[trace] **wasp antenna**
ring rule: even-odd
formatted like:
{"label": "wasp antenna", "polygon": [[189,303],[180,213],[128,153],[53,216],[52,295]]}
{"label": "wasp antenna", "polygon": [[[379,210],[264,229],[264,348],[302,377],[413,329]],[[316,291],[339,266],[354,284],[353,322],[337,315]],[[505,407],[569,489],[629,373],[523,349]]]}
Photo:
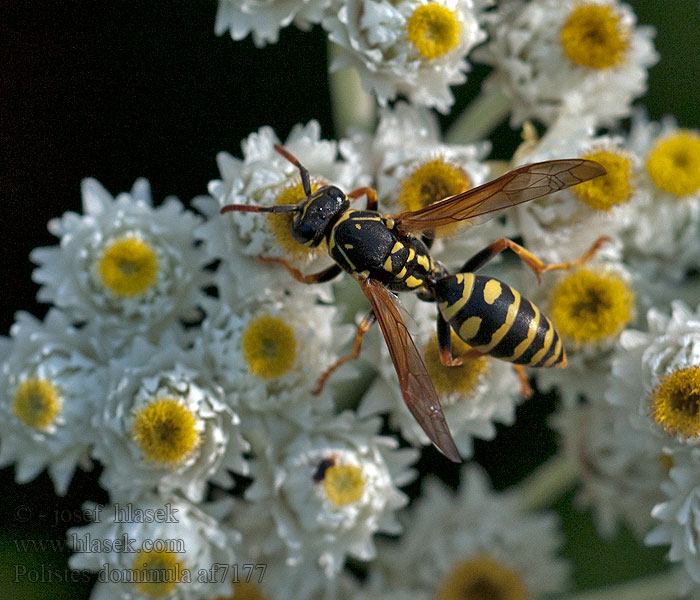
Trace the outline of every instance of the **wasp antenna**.
{"label": "wasp antenna", "polygon": [[311,196],[311,191],[309,171],[304,167],[301,164],[297,158],[295,157],[283,147],[278,144],[274,144],[274,149],[281,155],[298,168],[301,178],[304,192],[307,198]]}
{"label": "wasp antenna", "polygon": [[255,213],[263,212],[276,214],[299,211],[299,206],[297,205],[288,204],[271,206],[262,206],[239,204],[230,204],[221,208],[220,214],[237,211],[240,212],[257,212]]}

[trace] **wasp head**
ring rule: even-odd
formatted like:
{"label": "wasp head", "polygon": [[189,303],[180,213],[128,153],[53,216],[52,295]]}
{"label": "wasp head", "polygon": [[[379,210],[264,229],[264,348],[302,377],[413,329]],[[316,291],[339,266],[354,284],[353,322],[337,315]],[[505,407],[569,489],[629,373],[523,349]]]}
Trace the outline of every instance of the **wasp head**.
{"label": "wasp head", "polygon": [[345,194],[338,188],[334,186],[323,186],[305,199],[299,206],[298,212],[294,216],[292,228],[293,236],[301,243],[310,247],[317,247],[338,218],[349,207],[349,202]]}

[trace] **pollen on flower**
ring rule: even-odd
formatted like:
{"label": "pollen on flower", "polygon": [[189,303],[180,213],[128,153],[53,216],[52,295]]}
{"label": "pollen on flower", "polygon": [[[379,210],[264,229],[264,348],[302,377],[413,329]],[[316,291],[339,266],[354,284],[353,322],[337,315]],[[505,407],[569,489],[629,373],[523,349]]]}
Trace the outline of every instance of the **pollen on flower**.
{"label": "pollen on flower", "polygon": [[[297,263],[303,263],[324,254],[326,250],[325,240],[315,248],[305,246],[293,237],[291,231],[294,212],[293,213],[271,214],[267,215],[269,226],[277,242],[285,256]],[[306,198],[305,193],[301,184],[284,187],[275,200],[275,204],[298,204]],[[312,193],[318,189],[319,183],[311,182]]]}
{"label": "pollen on flower", "polygon": [[[431,160],[420,165],[401,182],[398,200],[401,206],[407,211],[414,211],[425,207],[444,198],[463,192],[472,186],[469,176],[462,168],[449,163],[443,159],[439,158]],[[461,227],[457,224],[440,227],[440,235],[452,235]]]}
{"label": "pollen on flower", "polygon": [[658,141],[647,156],[646,167],[651,178],[656,185],[663,190],[680,197],[697,192],[700,188],[700,136],[696,131],[682,130],[673,135]]}
{"label": "pollen on flower", "polygon": [[182,577],[183,566],[174,553],[166,550],[140,550],[134,559],[132,567],[135,586],[139,593],[150,598],[163,598],[172,594]]}
{"label": "pollen on flower", "polygon": [[621,18],[611,6],[599,4],[585,3],[577,6],[573,9],[562,28],[560,34],[560,39],[564,53],[574,64],[600,70],[618,66],[624,61],[629,44],[630,32],[626,26],[621,22]]}
{"label": "pollen on flower", "polygon": [[663,473],[668,476],[671,469],[674,465],[674,460],[672,454],[664,452],[659,455],[658,459]]}
{"label": "pollen on flower", "polygon": [[175,466],[188,456],[200,443],[200,428],[197,417],[184,405],[177,398],[162,397],[135,411],[132,427],[133,438],[139,446],[145,459],[149,461],[164,465]]}
{"label": "pollen on flower", "polygon": [[103,284],[116,296],[132,297],[143,293],[156,283],[158,272],[158,259],[152,247],[143,240],[133,237],[123,237],[115,240],[106,248],[98,265],[98,272]]}
{"label": "pollen on flower", "polygon": [[399,194],[399,202],[406,211],[416,211],[444,198],[460,193],[472,186],[468,175],[464,170],[447,162],[443,159],[434,159],[420,165],[407,177],[402,181]]}
{"label": "pollen on flower", "polygon": [[566,275],[553,289],[550,299],[550,314],[553,322],[563,339],[572,343],[577,348],[588,345],[593,345],[611,339],[621,332],[633,317],[635,296],[630,286],[618,275],[612,272],[598,271],[583,268]]}
{"label": "pollen on flower", "polygon": [[526,600],[528,593],[521,575],[510,567],[488,555],[478,555],[458,562],[453,565],[439,585],[437,596],[438,600],[462,600],[466,599],[481,600]]}
{"label": "pollen on flower", "polygon": [[251,581],[246,581],[242,579],[234,582],[233,587],[233,594],[228,596],[219,596],[213,600],[266,600],[267,597],[263,594],[258,585],[257,585]]}
{"label": "pollen on flower", "polygon": [[45,429],[53,424],[61,409],[61,398],[57,389],[49,380],[38,378],[31,378],[19,384],[15,393],[13,404],[13,413],[21,420],[29,426],[38,429]]}
{"label": "pollen on flower", "polygon": [[591,208],[595,210],[608,211],[614,206],[625,203],[631,198],[633,190],[632,181],[632,166],[629,158],[618,152],[602,150],[582,156],[582,158],[598,162],[606,169],[607,174],[574,186],[572,190],[577,197]]}
{"label": "pollen on flower", "polygon": [[361,499],[364,493],[366,482],[361,467],[356,465],[339,464],[329,467],[325,472],[323,483],[325,492],[330,501],[337,506],[343,506],[357,501]]}
{"label": "pollen on flower", "polygon": [[264,379],[269,379],[279,377],[290,371],[294,364],[296,356],[296,340],[293,328],[280,318],[266,314],[252,320],[248,325],[242,336],[242,350],[244,358],[253,374]]}
{"label": "pollen on flower", "polygon": [[670,435],[686,439],[696,438],[700,433],[700,367],[695,366],[678,370],[661,380],[651,393],[650,410],[650,415],[654,422]]}
{"label": "pollen on flower", "polygon": [[[465,359],[462,365],[456,366],[444,366],[440,360],[438,349],[437,335],[433,337],[424,347],[423,352],[428,373],[439,396],[444,400],[454,393],[463,396],[468,396],[474,392],[479,382],[488,371],[489,365],[487,356]],[[470,346],[452,333],[452,350],[453,356],[458,356],[469,350]]]}
{"label": "pollen on flower", "polygon": [[407,37],[420,54],[427,60],[433,60],[446,54],[458,45],[462,26],[456,12],[436,3],[429,3],[417,7],[407,21]]}

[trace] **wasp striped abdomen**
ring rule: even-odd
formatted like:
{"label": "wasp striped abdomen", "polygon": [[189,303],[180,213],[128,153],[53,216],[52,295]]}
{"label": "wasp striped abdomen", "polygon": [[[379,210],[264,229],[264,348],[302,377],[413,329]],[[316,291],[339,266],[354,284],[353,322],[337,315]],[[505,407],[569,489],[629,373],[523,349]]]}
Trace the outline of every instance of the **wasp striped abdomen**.
{"label": "wasp striped abdomen", "polygon": [[498,279],[467,273],[461,273],[442,278],[436,282],[435,295],[441,314],[460,338],[478,351],[511,362],[536,367],[566,367],[566,355],[560,338],[550,320],[531,302],[520,295],[518,291]]}

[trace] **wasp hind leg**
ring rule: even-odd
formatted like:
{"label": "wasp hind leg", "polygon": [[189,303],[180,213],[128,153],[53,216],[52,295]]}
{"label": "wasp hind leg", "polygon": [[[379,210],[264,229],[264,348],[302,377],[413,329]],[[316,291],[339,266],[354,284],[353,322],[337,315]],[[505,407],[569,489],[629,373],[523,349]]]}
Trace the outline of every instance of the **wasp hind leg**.
{"label": "wasp hind leg", "polygon": [[360,322],[357,327],[355,338],[352,347],[351,352],[340,358],[321,375],[314,388],[312,394],[317,395],[321,393],[329,376],[341,366],[346,363],[359,357],[363,339],[366,334],[371,328],[376,321],[376,317],[373,311],[369,311]]}
{"label": "wasp hind leg", "polygon": [[474,272],[500,253],[507,249],[511,249],[535,274],[539,282],[543,273],[554,270],[569,269],[583,264],[588,261],[603,244],[611,239],[607,236],[600,236],[585,253],[572,261],[561,263],[546,263],[520,245],[507,238],[502,238],[494,242],[469,259],[458,271],[459,273]]}
{"label": "wasp hind leg", "polygon": [[451,332],[451,327],[438,310],[437,319],[437,329],[438,351],[440,360],[443,365],[449,367],[462,365],[465,359],[471,359],[483,356],[481,352],[472,348],[464,353],[456,357],[452,355]]}
{"label": "wasp hind leg", "polygon": [[[444,318],[438,311],[437,322],[437,327],[438,349],[440,360],[443,365],[450,367],[462,365],[465,360],[474,359],[487,355],[473,348],[456,357],[452,356],[451,337],[451,329],[448,322]],[[526,370],[522,365],[512,364],[513,367],[518,377],[520,385],[520,395],[523,400],[530,398],[533,392],[532,387],[530,386]]]}
{"label": "wasp hind leg", "polygon": [[342,270],[340,266],[336,264],[332,265],[324,270],[314,274],[305,275],[297,268],[284,259],[279,257],[264,256],[260,256],[259,260],[265,263],[272,264],[278,264],[284,267],[294,279],[302,283],[311,284],[322,283],[330,280],[340,274]]}

